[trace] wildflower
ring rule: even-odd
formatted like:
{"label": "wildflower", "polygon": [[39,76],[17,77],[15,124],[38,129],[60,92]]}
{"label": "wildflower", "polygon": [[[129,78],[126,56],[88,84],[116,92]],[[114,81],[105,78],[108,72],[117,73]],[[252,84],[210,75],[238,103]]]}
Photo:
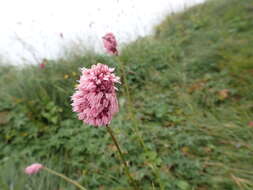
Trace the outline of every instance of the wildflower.
{"label": "wildflower", "polygon": [[107,33],[106,35],[102,37],[105,49],[106,49],[108,53],[114,55],[118,55],[117,44],[117,42],[115,36],[114,37],[113,33]]}
{"label": "wildflower", "polygon": [[227,89],[223,89],[222,91],[221,89],[218,93],[219,95],[219,99],[223,100],[228,98],[229,96],[229,90]]}
{"label": "wildflower", "polygon": [[69,77],[68,73],[67,75],[66,73],[64,76],[64,79],[68,79]]}
{"label": "wildflower", "polygon": [[86,190],[87,189],[82,186],[77,182],[69,178],[63,174],[57,172],[38,163],[35,163],[31,165],[26,168],[25,171],[26,174],[30,175],[38,173],[41,169],[43,169],[49,173],[51,174],[62,178],[66,181],[70,183],[71,183],[76,186],[80,189],[82,190]]}
{"label": "wildflower", "polygon": [[45,68],[45,64],[44,63],[40,63],[39,66],[42,70],[43,69]]}
{"label": "wildflower", "polygon": [[82,68],[82,75],[80,78],[79,84],[76,91],[71,98],[73,102],[71,105],[73,106],[73,111],[78,113],[78,118],[84,122],[91,125],[98,126],[108,125],[112,119],[112,118],[118,111],[118,103],[116,95],[116,88],[114,85],[115,83],[119,83],[119,78],[113,74],[114,69],[110,68],[106,65],[99,63],[97,65],[93,65],[90,69]]}
{"label": "wildflower", "polygon": [[185,146],[181,148],[181,150],[184,154],[188,154],[190,150],[189,147]]}
{"label": "wildflower", "polygon": [[15,103],[19,104],[20,103],[24,100],[23,99],[17,98],[14,99]]}
{"label": "wildflower", "polygon": [[248,124],[249,127],[253,127],[253,121],[250,121]]}
{"label": "wildflower", "polygon": [[46,64],[48,64],[48,60],[44,58],[40,64],[39,65],[40,68],[43,69],[45,68]]}
{"label": "wildflower", "polygon": [[38,173],[43,167],[44,166],[38,163],[35,163],[29,166],[25,169],[25,173],[30,175]]}

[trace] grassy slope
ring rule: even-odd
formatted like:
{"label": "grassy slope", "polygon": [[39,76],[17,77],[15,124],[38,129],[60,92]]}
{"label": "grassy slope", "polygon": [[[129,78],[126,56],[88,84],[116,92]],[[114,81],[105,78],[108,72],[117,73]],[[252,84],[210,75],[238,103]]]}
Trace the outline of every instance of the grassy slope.
{"label": "grassy slope", "polygon": [[[134,114],[137,121],[131,121],[130,116],[126,109],[125,98],[120,91],[121,112],[113,121],[112,125],[120,142],[124,148],[131,166],[131,172],[144,189],[177,189],[181,190],[194,189],[198,190],[219,189],[235,190],[253,188],[252,157],[253,146],[252,141],[253,128],[248,126],[248,122],[252,120],[253,102],[252,82],[253,58],[252,51],[253,37],[253,5],[251,0],[213,0],[205,4],[194,7],[184,12],[169,16],[156,28],[155,35],[139,39],[123,48],[119,59],[124,64],[128,74],[128,80],[134,104]],[[21,70],[13,69],[7,74],[1,76],[1,110],[7,112],[9,122],[1,126],[1,157],[6,159],[12,153],[17,156],[9,159],[17,159],[21,169],[24,165],[19,162],[27,163],[31,157],[40,158],[44,162],[61,159],[61,169],[91,189],[127,189],[126,177],[118,172],[122,170],[115,152],[115,148],[105,130],[82,126],[81,122],[77,121],[71,111],[69,104],[69,97],[73,92],[79,66],[88,66],[97,62],[102,62],[114,67],[119,71],[117,60],[111,57],[88,53],[83,56],[69,58],[65,60],[49,61],[44,70],[32,66],[28,66]],[[146,151],[139,145],[134,126],[138,126],[146,147]],[[27,179],[23,176],[21,184],[27,183]],[[152,169],[151,165],[156,166],[157,170]]]}

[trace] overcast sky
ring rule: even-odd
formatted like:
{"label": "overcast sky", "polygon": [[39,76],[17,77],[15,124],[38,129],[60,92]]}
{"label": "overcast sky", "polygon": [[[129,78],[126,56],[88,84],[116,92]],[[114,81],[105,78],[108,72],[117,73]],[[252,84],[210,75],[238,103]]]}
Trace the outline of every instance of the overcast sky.
{"label": "overcast sky", "polygon": [[131,41],[137,37],[146,35],[152,32],[152,27],[156,24],[160,22],[165,15],[172,11],[182,10],[185,6],[189,6],[193,4],[202,2],[205,0],[88,0],[12,0],[4,1],[0,1],[0,54],[6,57],[16,64],[26,60],[26,62],[35,62],[35,59],[51,58],[55,58],[61,55],[62,51],[62,47],[78,39],[82,39],[87,45],[101,51],[102,47],[101,36],[108,32],[115,33],[120,43]]}

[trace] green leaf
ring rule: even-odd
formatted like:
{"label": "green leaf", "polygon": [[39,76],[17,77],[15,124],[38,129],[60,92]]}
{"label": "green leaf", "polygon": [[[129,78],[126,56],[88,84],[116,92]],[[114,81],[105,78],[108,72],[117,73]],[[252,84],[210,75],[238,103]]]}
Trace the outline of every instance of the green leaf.
{"label": "green leaf", "polygon": [[189,190],[190,189],[190,185],[185,181],[184,181],[180,180],[182,181],[177,181],[176,183],[178,187],[182,190]]}

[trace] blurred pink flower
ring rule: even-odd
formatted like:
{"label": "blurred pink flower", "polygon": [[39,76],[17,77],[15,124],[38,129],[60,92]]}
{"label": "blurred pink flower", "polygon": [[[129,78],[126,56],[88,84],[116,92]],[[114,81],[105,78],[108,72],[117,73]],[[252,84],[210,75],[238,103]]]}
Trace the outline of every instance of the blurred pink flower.
{"label": "blurred pink flower", "polygon": [[253,127],[253,121],[250,121],[248,124],[249,127]]}
{"label": "blurred pink flower", "polygon": [[25,173],[30,175],[35,174],[40,171],[43,167],[44,166],[38,163],[35,163],[31,165],[27,167],[26,166]]}
{"label": "blurred pink flower", "polygon": [[106,35],[102,37],[105,49],[106,49],[108,53],[114,55],[118,55],[117,44],[116,38],[115,37],[113,33],[107,33]]}
{"label": "blurred pink flower", "polygon": [[82,68],[82,75],[80,78],[79,83],[76,88],[77,90],[71,98],[73,102],[71,105],[73,106],[73,111],[78,113],[79,120],[83,120],[83,122],[91,125],[98,126],[104,126],[109,124],[113,117],[118,111],[118,103],[114,84],[119,82],[119,78],[113,74],[114,69],[110,68],[106,65],[98,63],[97,65],[93,65],[90,69]]}
{"label": "blurred pink flower", "polygon": [[43,69],[45,68],[45,64],[44,63],[40,63],[39,66],[42,70]]}

